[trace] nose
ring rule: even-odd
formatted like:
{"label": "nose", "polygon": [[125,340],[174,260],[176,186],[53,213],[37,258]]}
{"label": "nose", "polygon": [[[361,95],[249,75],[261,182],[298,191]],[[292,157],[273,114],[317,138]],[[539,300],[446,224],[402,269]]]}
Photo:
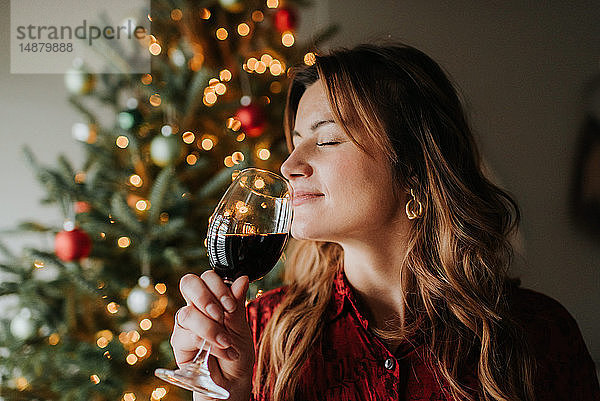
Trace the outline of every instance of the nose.
{"label": "nose", "polygon": [[294,178],[304,177],[308,177],[312,175],[313,171],[312,167],[302,155],[298,148],[295,148],[292,152],[287,158],[281,166],[280,170],[283,176],[291,182]]}

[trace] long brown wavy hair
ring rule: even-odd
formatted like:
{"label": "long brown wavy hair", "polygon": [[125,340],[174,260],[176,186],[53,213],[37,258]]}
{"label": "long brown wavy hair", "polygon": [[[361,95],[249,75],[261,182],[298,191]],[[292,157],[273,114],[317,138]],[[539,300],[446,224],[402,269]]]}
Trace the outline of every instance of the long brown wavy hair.
{"label": "long brown wavy hair", "polygon": [[[523,330],[510,314],[510,294],[521,283],[507,275],[513,252],[510,240],[520,221],[519,207],[510,195],[486,178],[476,145],[456,90],[442,69],[430,58],[419,50],[403,44],[363,44],[350,49],[342,48],[317,55],[313,65],[294,68],[287,98],[284,127],[289,149],[293,149],[291,137],[299,101],[307,87],[320,79],[325,84],[328,100],[335,119],[354,143],[368,153],[384,156],[394,168],[393,190],[409,192],[411,188],[423,205],[425,214],[411,224],[408,248],[401,267],[401,287],[405,311],[393,327],[376,332],[385,340],[398,340],[420,334],[425,339],[432,365],[447,383],[452,396],[458,400],[474,400],[459,378],[462,373],[475,370],[480,384],[477,397],[483,400],[534,400],[533,384],[535,361],[527,347]],[[332,285],[336,272],[343,267],[343,249],[336,243],[299,240],[287,257],[285,279],[288,284],[285,297],[264,329],[259,345],[254,390],[257,394],[268,393],[274,401],[293,400],[297,395],[300,371],[321,337],[325,313],[332,296]]]}

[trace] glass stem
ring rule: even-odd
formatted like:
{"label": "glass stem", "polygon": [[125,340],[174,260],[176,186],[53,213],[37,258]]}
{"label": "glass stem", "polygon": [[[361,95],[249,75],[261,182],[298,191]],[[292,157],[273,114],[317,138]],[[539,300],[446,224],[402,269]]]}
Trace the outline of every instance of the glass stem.
{"label": "glass stem", "polygon": [[191,363],[186,366],[186,370],[190,373],[195,374],[199,373],[201,371],[208,371],[208,359],[210,355],[211,347],[210,343],[205,351],[204,349],[207,342],[204,338],[202,344],[198,352]]}

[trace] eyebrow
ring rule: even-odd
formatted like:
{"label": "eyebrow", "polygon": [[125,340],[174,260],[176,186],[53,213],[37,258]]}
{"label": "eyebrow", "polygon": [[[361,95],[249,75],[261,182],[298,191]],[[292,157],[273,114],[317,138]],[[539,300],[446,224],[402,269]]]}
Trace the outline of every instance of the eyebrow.
{"label": "eyebrow", "polygon": [[[313,132],[319,127],[322,125],[329,123],[335,123],[335,121],[331,119],[327,119],[329,120],[320,120],[313,123],[310,128],[311,132]],[[295,130],[292,131],[292,136],[296,136],[301,137],[301,135]]]}

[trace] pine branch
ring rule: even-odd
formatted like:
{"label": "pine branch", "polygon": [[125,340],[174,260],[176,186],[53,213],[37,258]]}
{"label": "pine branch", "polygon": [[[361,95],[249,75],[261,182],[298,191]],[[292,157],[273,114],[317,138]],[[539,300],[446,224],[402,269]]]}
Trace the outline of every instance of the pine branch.
{"label": "pine branch", "polygon": [[[226,184],[231,183],[231,175],[235,168],[226,167],[220,171],[207,181],[201,189],[197,192],[196,197],[199,200],[205,199],[219,192]],[[236,165],[235,169],[244,169],[247,165],[243,162],[237,165]]]}
{"label": "pine branch", "polygon": [[150,232],[150,237],[159,239],[162,241],[168,241],[174,238],[181,233],[181,232],[185,227],[187,221],[183,218],[172,218],[167,224],[154,226]]}
{"label": "pine branch", "polygon": [[89,123],[97,125],[98,122],[95,115],[91,112],[83,104],[77,96],[71,95],[73,96],[69,96],[68,100],[81,114],[85,115]]}
{"label": "pine branch", "polygon": [[149,222],[153,223],[157,221],[159,215],[163,209],[163,203],[168,190],[174,177],[175,173],[174,169],[171,167],[165,167],[156,178],[151,190],[149,199],[151,206],[148,217]]}
{"label": "pine branch", "polygon": [[119,193],[115,193],[111,199],[111,213],[113,217],[120,223],[138,235],[143,235],[144,228],[121,195]]}
{"label": "pine branch", "polygon": [[15,259],[15,256],[11,250],[2,242],[0,242],[0,253],[6,257],[7,258],[12,260]]}

